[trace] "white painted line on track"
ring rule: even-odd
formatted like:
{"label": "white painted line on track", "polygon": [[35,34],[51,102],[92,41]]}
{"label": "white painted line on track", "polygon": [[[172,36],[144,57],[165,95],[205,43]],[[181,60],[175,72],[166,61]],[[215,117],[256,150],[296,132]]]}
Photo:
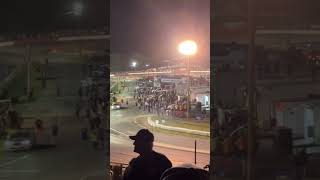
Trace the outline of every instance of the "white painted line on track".
{"label": "white painted line on track", "polygon": [[112,128],[109,129],[125,136],[129,136],[129,135],[119,131]]}
{"label": "white painted line on track", "polygon": [[134,120],[134,123],[138,126],[144,129],[148,129],[146,127],[138,123],[137,120]]}
{"label": "white painted line on track", "polygon": [[164,124],[159,124],[148,118],[148,124],[152,127],[154,127],[162,129],[169,130],[177,132],[192,134],[204,136],[210,137],[210,132],[206,131],[202,131],[196,130],[185,128],[170,126],[162,125]]}
{"label": "white painted line on track", "polygon": [[[154,146],[162,148],[166,148],[171,149],[182,151],[190,152],[194,152],[194,148],[190,148],[178,146],[168,144],[160,143],[155,142],[154,145]],[[197,149],[197,153],[204,154],[210,154],[210,151],[208,150]]]}
{"label": "white painted line on track", "polygon": [[2,164],[0,164],[0,168],[13,164],[20,160],[22,160],[27,158],[31,155],[25,155],[21,157],[15,159]]}

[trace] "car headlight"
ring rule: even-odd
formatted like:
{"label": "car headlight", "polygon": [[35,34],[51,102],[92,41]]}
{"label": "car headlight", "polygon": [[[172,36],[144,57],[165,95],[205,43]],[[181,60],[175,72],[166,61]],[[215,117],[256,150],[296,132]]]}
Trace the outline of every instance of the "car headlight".
{"label": "car headlight", "polygon": [[118,106],[117,104],[116,108],[120,108],[119,104]]}

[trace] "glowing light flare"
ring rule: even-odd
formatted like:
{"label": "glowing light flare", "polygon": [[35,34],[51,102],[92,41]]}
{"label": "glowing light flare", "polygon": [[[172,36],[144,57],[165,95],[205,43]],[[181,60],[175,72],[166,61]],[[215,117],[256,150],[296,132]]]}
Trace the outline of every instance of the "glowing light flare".
{"label": "glowing light flare", "polygon": [[193,41],[191,40],[187,40],[182,42],[178,45],[178,51],[182,54],[187,56],[194,55],[197,53],[197,44]]}
{"label": "glowing light flare", "polygon": [[137,66],[137,62],[132,62],[131,66],[134,68]]}

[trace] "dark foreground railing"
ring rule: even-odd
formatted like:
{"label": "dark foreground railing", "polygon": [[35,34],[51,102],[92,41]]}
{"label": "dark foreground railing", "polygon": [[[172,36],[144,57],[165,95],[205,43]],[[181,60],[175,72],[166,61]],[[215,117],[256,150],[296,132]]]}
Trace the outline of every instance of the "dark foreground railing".
{"label": "dark foreground railing", "polygon": [[121,180],[125,169],[128,165],[128,164],[113,162],[111,162],[110,165],[110,180]]}

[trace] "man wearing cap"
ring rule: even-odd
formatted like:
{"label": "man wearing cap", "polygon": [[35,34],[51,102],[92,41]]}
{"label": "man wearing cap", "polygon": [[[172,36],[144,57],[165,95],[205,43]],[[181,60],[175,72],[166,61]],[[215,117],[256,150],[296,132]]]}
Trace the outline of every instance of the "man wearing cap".
{"label": "man wearing cap", "polygon": [[164,155],[153,151],[153,145],[154,137],[152,133],[147,129],[142,129],[134,136],[130,136],[130,139],[134,140],[134,151],[140,155],[137,157],[132,159],[129,164],[124,173],[123,180],[159,180],[163,172],[167,169],[172,167],[172,164],[168,158]]}

